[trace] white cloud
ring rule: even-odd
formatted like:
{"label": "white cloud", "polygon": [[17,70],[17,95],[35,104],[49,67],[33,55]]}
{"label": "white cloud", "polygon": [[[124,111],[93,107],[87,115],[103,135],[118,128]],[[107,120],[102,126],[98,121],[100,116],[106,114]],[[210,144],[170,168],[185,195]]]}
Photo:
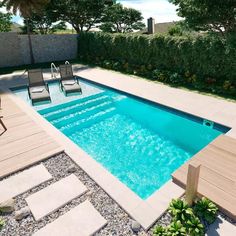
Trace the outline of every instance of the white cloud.
{"label": "white cloud", "polygon": [[144,19],[145,23],[147,19],[147,18],[151,17],[155,18],[155,21],[159,23],[164,22],[168,22],[181,20],[181,18],[177,16],[176,10],[176,6],[168,2],[168,0],[121,0],[117,2],[121,2],[124,6],[133,8],[138,10],[142,12]]}

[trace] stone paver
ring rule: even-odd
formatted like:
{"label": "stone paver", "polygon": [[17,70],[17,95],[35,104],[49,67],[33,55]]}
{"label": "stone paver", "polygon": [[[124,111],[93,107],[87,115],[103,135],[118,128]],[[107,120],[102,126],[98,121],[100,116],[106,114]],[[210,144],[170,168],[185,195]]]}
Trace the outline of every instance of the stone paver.
{"label": "stone paver", "polygon": [[235,236],[236,234],[236,226],[230,223],[221,217],[218,217],[215,222],[211,225],[210,226],[206,234],[206,236]]}
{"label": "stone paver", "polygon": [[45,216],[55,211],[77,197],[81,196],[81,195],[87,191],[87,189],[79,179],[73,174],[69,176],[33,194],[26,198],[27,203],[30,208],[35,220],[39,220]]}
{"label": "stone paver", "polygon": [[52,177],[45,167],[41,164],[40,165],[33,167],[8,178],[0,182],[0,202],[2,202],[15,197],[31,189],[32,188],[37,186],[51,179],[52,179]]}
{"label": "stone paver", "polygon": [[33,236],[77,236],[75,235],[82,236],[87,236],[92,235],[95,233],[104,226],[105,226],[107,222],[99,213],[93,206],[90,202],[86,200],[86,201],[82,203],[70,211],[53,222],[47,225],[43,228],[36,232]]}

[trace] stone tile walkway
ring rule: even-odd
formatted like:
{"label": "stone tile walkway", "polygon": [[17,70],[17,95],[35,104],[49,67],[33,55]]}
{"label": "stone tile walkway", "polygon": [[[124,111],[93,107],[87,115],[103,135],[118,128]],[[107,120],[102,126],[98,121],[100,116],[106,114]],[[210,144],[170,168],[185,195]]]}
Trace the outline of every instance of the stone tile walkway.
{"label": "stone tile walkway", "polygon": [[61,207],[67,204],[67,203],[80,196],[87,191],[87,189],[77,177],[73,174],[33,194],[26,198],[26,201],[34,217],[37,221],[46,216],[57,210]]}
{"label": "stone tile walkway", "polygon": [[13,176],[12,176],[7,179],[0,181],[0,202],[3,202],[9,199],[17,196],[27,191],[32,188],[37,186],[51,179],[52,179],[52,177],[45,167],[41,164],[40,165],[33,167]]}
{"label": "stone tile walkway", "polygon": [[107,222],[99,213],[93,206],[90,202],[86,200],[86,201],[82,203],[70,211],[53,222],[49,224],[35,233],[33,236],[72,236],[76,235],[81,236],[87,236],[92,235],[95,233],[104,226],[105,226]]}

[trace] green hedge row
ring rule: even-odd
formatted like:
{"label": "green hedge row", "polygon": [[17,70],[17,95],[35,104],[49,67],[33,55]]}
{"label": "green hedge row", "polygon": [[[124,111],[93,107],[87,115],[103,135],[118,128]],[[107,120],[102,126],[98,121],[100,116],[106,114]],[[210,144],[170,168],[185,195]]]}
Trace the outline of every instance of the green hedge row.
{"label": "green hedge row", "polygon": [[[210,36],[186,37],[181,37],[163,36],[159,35],[155,36],[132,34],[108,34],[100,33],[87,33],[79,35],[79,58],[85,61],[103,66],[107,68],[115,69],[131,73],[145,76],[154,79],[156,74],[157,80],[163,80],[163,82],[180,84],[184,85],[189,82],[196,88],[201,87],[203,88],[209,86],[211,90],[222,90],[216,93],[228,93],[232,95],[236,93],[236,37],[224,39],[217,37]],[[160,74],[162,75],[164,70],[164,77],[173,77],[172,82],[171,79],[160,78]],[[165,75],[165,71],[169,72]]]}

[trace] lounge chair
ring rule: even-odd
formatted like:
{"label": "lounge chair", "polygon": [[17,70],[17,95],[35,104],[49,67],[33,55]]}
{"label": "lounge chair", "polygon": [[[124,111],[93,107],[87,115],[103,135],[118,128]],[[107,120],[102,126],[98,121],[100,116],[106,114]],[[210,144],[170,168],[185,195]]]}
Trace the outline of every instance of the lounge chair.
{"label": "lounge chair", "polygon": [[73,65],[67,64],[63,65],[60,65],[59,68],[60,72],[60,76],[61,76],[59,80],[60,82],[60,86],[62,90],[63,91],[64,91],[66,95],[69,93],[73,93],[77,92],[82,93],[82,90],[78,80],[78,77],[73,75],[72,66]]}
{"label": "lounge chair", "polygon": [[29,98],[30,98],[33,105],[34,105],[35,102],[47,101],[47,100],[51,101],[48,85],[45,82],[43,78],[43,74],[41,69],[31,69],[33,70],[28,70],[28,77],[29,83],[28,90]]}

